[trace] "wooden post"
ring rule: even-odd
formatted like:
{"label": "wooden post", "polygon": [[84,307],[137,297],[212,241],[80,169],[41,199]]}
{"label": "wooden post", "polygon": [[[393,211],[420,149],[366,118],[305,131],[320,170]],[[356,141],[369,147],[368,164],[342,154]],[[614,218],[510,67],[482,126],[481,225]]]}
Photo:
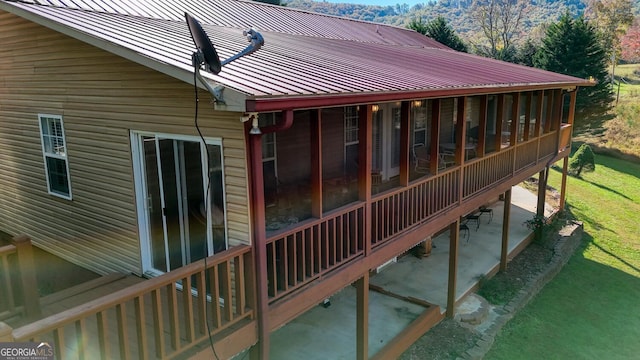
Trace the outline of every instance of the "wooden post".
{"label": "wooden post", "polygon": [[401,105],[400,151],[400,172],[399,177],[401,186],[407,186],[409,182],[410,157],[411,155],[409,150],[410,146],[411,129],[410,124],[411,102],[405,100]]}
{"label": "wooden post", "polygon": [[504,271],[507,269],[509,240],[510,215],[511,205],[511,188],[505,192],[504,197],[503,225],[502,228],[502,244],[500,266],[500,271]]}
{"label": "wooden post", "polygon": [[357,303],[357,345],[356,343],[357,350],[357,355],[356,359],[360,360],[364,360],[368,359],[368,342],[369,344],[368,332],[369,322],[368,324],[369,304],[369,272],[367,271],[362,277],[356,281]]}
{"label": "wooden post", "polygon": [[7,324],[3,322],[0,321],[0,342],[13,342],[14,340],[12,333],[13,329]]}
{"label": "wooden post", "polygon": [[29,237],[23,235],[12,238],[12,241],[16,249],[19,265],[21,286],[24,306],[25,317],[32,320],[41,317],[40,299],[40,295],[38,291],[37,278],[37,272],[35,266],[32,244]]}
{"label": "wooden post", "polygon": [[520,93],[514,93],[512,97],[511,125],[510,132],[510,146],[516,146],[518,142],[520,115]]}
{"label": "wooden post", "polygon": [[439,139],[440,127],[441,105],[441,99],[434,99],[430,100],[432,105],[431,120],[431,124],[430,155],[430,173],[434,175],[438,173],[439,165]]}
{"label": "wooden post", "polygon": [[479,127],[476,151],[476,156],[480,158],[485,156],[486,138],[487,112],[488,108],[488,95],[484,95],[480,97],[480,110]]}
{"label": "wooden post", "polygon": [[256,299],[257,307],[256,312],[258,323],[258,336],[257,353],[251,356],[261,359],[268,359],[269,355],[270,335],[268,320],[269,319],[268,290],[266,235],[266,231],[264,201],[264,187],[262,157],[262,146],[261,135],[257,134],[255,135],[249,135],[250,150],[252,210],[253,229],[254,233],[253,242],[254,259],[255,263],[256,295]]}
{"label": "wooden post", "polygon": [[563,169],[562,174],[561,189],[559,203],[559,210],[560,212],[564,211],[565,207],[566,197],[566,188],[567,178],[568,166],[569,158],[567,155],[563,160]]}
{"label": "wooden post", "polygon": [[359,153],[358,157],[359,161],[358,176],[359,200],[364,201],[365,205],[364,223],[363,225],[365,242],[364,247],[365,257],[371,253],[372,244],[371,227],[371,198],[372,194],[371,190],[372,183],[371,179],[372,159],[371,155],[373,146],[372,135],[373,137],[372,122],[373,113],[372,110],[372,105],[360,105],[358,114],[359,138]]}
{"label": "wooden post", "polygon": [[448,284],[448,292],[446,314],[447,318],[453,318],[455,314],[456,291],[457,271],[458,252],[459,236],[459,226],[460,222],[459,219],[450,224],[450,238],[449,261]]}
{"label": "wooden post", "polygon": [[496,124],[496,135],[494,140],[495,142],[495,151],[497,152],[501,151],[502,147],[502,136],[504,116],[504,94],[499,94],[497,98]]}
{"label": "wooden post", "polygon": [[539,216],[544,216],[544,211],[546,195],[546,191],[547,177],[548,169],[546,168],[539,172],[538,181],[538,190],[537,207],[536,214]]}

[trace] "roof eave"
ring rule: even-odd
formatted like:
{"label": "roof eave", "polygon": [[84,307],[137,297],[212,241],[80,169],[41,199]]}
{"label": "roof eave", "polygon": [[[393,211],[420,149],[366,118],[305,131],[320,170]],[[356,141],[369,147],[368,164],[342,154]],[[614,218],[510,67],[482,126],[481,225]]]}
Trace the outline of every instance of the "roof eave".
{"label": "roof eave", "polygon": [[246,107],[248,112],[265,112],[287,110],[295,110],[341,106],[386,102],[403,101],[460,96],[488,95],[509,92],[531,91],[549,89],[556,89],[560,88],[572,90],[580,86],[593,86],[589,81],[578,81],[574,82],[561,82],[529,84],[451,88],[427,89],[392,92],[373,92],[338,94],[274,97],[250,98],[246,100]]}
{"label": "roof eave", "polygon": [[[127,48],[82,32],[45,17],[38,15],[6,2],[0,2],[0,9],[73,38],[144,66],[189,84],[193,84],[193,71],[181,68],[174,65],[165,63],[146,56]],[[246,112],[246,94],[241,92],[224,86],[224,96],[225,104],[215,104],[215,110]],[[209,80],[210,85],[214,87],[222,84]],[[206,89],[202,84],[198,84],[199,88]]]}

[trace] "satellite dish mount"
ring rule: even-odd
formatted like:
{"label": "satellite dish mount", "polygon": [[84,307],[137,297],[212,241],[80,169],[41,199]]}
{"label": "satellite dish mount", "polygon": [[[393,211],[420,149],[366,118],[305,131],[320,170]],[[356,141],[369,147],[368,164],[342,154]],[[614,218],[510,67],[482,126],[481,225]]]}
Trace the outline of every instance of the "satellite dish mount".
{"label": "satellite dish mount", "polygon": [[223,61],[220,60],[215,48],[199,22],[189,14],[185,13],[186,21],[195,45],[197,49],[192,55],[192,63],[196,77],[211,94],[215,98],[215,103],[224,104],[223,92],[224,87],[220,85],[213,87],[208,83],[200,73],[200,68],[204,65],[204,70],[215,74],[219,74],[223,66],[243,56],[248,55],[258,50],[264,43],[264,39],[260,33],[252,29],[243,31],[243,36],[245,36],[250,44],[244,49],[238,53]]}

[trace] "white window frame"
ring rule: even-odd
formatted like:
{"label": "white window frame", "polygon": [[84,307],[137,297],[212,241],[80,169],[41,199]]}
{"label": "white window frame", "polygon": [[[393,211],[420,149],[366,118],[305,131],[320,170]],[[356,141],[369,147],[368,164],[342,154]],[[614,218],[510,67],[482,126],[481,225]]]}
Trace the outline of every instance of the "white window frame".
{"label": "white window frame", "polygon": [[[45,174],[48,192],[49,194],[68,200],[72,200],[72,189],[69,168],[69,163],[67,155],[67,145],[62,115],[42,114],[38,114],[38,121],[40,132],[40,137],[42,149]],[[66,176],[68,187],[68,193],[64,193],[52,190],[49,178],[50,170],[48,165],[47,158],[53,158],[65,161]],[[43,125],[45,121],[49,124],[49,121],[55,121],[60,123],[61,135],[63,136],[47,135],[51,138],[62,138],[62,146],[63,151],[59,152],[55,152],[47,151],[45,144],[45,135]]]}

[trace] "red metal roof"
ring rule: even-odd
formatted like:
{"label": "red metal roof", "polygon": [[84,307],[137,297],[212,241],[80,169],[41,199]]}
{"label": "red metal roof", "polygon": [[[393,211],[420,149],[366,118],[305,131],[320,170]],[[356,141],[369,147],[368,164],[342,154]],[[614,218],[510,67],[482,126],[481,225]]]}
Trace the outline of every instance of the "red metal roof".
{"label": "red metal roof", "polygon": [[221,59],[227,58],[247,45],[241,30],[251,25],[262,33],[266,43],[262,49],[225,66],[219,75],[206,74],[207,78],[248,95],[250,110],[262,111],[305,107],[338,105],[376,101],[384,101],[485,92],[498,92],[508,88],[516,90],[588,85],[586,80],[453,51],[414,31],[378,24],[344,19],[242,0],[216,0],[206,1],[184,0],[140,0],[133,2],[98,0],[37,0],[17,2],[0,0],[0,8],[26,16],[47,26],[64,28],[66,33],[95,39],[95,46],[115,46],[145,59],[186,72],[192,72],[191,57],[194,47],[184,20],[184,10],[200,20],[216,47]]}

